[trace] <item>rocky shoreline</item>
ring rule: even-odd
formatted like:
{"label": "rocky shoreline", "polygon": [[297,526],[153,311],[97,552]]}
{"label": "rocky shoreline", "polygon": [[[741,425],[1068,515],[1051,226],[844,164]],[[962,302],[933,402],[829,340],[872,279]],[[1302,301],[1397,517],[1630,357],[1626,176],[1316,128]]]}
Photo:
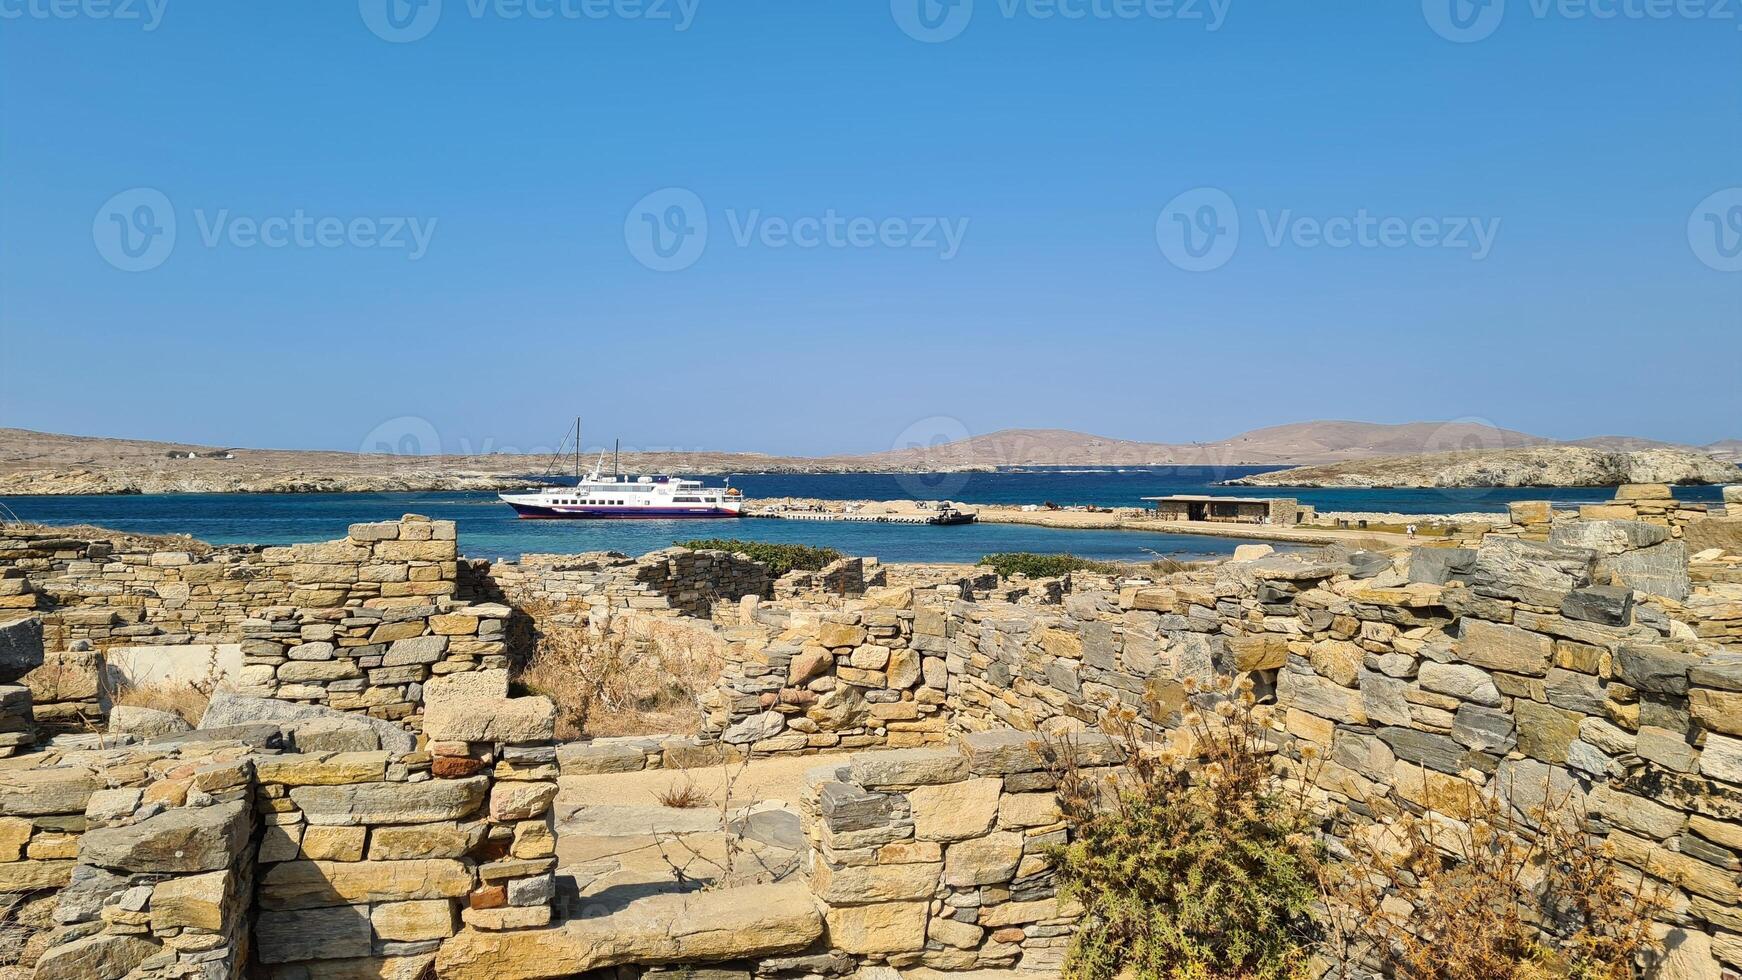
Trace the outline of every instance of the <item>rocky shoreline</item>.
{"label": "rocky shoreline", "polygon": [[1742,474],[1735,465],[1698,452],[1669,449],[1606,451],[1568,445],[1385,457],[1282,470],[1226,481],[1229,486],[1330,488],[1419,488],[1608,487],[1632,484],[1712,485],[1738,482]]}

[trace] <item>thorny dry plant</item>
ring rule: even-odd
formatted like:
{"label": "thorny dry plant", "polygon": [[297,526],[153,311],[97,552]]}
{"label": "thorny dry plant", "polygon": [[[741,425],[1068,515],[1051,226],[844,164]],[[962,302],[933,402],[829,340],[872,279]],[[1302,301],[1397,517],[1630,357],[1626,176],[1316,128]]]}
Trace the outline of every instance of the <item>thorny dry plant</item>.
{"label": "thorny dry plant", "polygon": [[[1086,912],[1067,956],[1065,975],[1073,980],[1212,978],[1219,980],[1294,980],[1307,976],[1316,928],[1312,918],[1319,847],[1313,833],[1317,818],[1308,793],[1317,752],[1291,758],[1280,753],[1271,729],[1274,708],[1257,702],[1252,681],[1223,678],[1202,689],[1191,683],[1181,726],[1162,735],[1150,729],[1133,707],[1120,706],[1107,713],[1101,726],[1123,752],[1123,760],[1112,770],[1086,771],[1078,745],[1068,736],[1041,739],[1038,746],[1055,779],[1061,807],[1075,834],[1070,845],[1049,850],[1063,893],[1083,903]],[[1149,715],[1164,719],[1172,709],[1152,700]]]}
{"label": "thorny dry plant", "polygon": [[1650,925],[1666,908],[1664,891],[1618,863],[1612,846],[1585,831],[1585,815],[1569,790],[1560,794],[1545,786],[1542,803],[1520,814],[1509,801],[1517,796],[1467,785],[1461,799],[1450,801],[1451,814],[1432,810],[1350,830],[1348,861],[1325,865],[1321,879],[1329,953],[1346,967],[1365,960],[1404,980],[1632,980],[1639,960],[1657,949]]}
{"label": "thorny dry plant", "polygon": [[665,645],[643,644],[619,630],[596,630],[589,626],[587,608],[576,603],[529,602],[522,608],[536,626],[536,643],[530,662],[516,679],[531,691],[551,697],[557,706],[557,734],[560,739],[694,730],[700,724],[696,697],[718,677],[719,665],[710,662],[706,653],[690,644]]}
{"label": "thorny dry plant", "polygon": [[724,756],[719,764],[723,782],[715,801],[723,843],[721,857],[711,857],[690,842],[685,834],[654,834],[655,846],[681,889],[708,891],[753,884],[771,883],[782,879],[797,867],[800,855],[796,852],[778,863],[770,864],[763,854],[748,847],[743,828],[733,826],[732,807],[735,787],[751,763],[748,752],[735,764]]}

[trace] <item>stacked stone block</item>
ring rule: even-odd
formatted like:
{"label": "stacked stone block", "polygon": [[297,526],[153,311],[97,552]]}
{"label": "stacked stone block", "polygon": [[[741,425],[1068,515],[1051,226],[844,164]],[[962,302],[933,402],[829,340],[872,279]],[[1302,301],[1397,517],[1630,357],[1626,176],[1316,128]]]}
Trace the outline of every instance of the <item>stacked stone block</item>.
{"label": "stacked stone block", "polygon": [[436,604],[310,608],[278,607],[262,610],[242,623],[244,666],[236,690],[248,695],[324,706],[338,711],[367,713],[370,717],[415,723],[426,683],[433,677],[462,672],[505,668],[508,662],[505,623],[512,610],[500,604],[465,605],[444,600]]}
{"label": "stacked stone block", "polygon": [[489,669],[433,680],[428,698],[428,751],[287,754],[258,761],[260,804],[265,815],[260,860],[263,866],[255,939],[259,958],[276,976],[341,975],[419,976],[430,967],[440,946],[463,926],[494,930],[546,925],[554,896],[554,843],[550,808],[555,796],[554,706],[546,698],[507,698],[506,671]]}
{"label": "stacked stone block", "polygon": [[44,656],[41,621],[35,618],[27,618],[0,625],[0,758],[11,756],[29,747],[35,741],[36,735],[33,713],[33,693],[27,685],[18,683],[43,664]]}
{"label": "stacked stone block", "polygon": [[697,551],[673,547],[635,558],[606,552],[577,555],[523,555],[518,562],[499,562],[490,568],[490,578],[503,595],[516,606],[587,607],[594,622],[602,622],[621,611],[707,618],[715,600],[734,601],[745,595],[769,596],[773,585],[766,567],[744,556],[718,551]]}
{"label": "stacked stone block", "polygon": [[[953,970],[1011,967],[1045,971],[1059,967],[1077,909],[1059,898],[1046,849],[1066,841],[1067,830],[1035,735],[997,730],[966,736],[954,747],[861,753],[844,766],[813,771],[805,813],[811,851],[808,883],[824,909],[830,948],[872,962]],[[1079,744],[1080,760],[1091,766],[1114,762],[1118,753],[1104,736],[1086,735]]]}
{"label": "stacked stone block", "polygon": [[733,643],[717,688],[704,696],[705,735],[755,753],[865,747],[870,745],[915,746],[942,740],[945,729],[944,617],[938,607],[915,608],[912,588],[880,588],[823,612],[795,602],[757,606],[750,614],[752,621],[774,632],[763,641]]}
{"label": "stacked stone block", "polygon": [[34,960],[34,975],[45,980],[80,980],[94,976],[144,978],[169,977],[231,978],[241,976],[247,956],[246,924],[253,879],[252,747],[237,740],[214,739],[183,745],[40,754],[37,768],[7,770],[0,778],[0,821],[8,837],[0,865],[0,892],[58,888],[50,915],[31,917],[48,928],[25,944],[26,958]]}

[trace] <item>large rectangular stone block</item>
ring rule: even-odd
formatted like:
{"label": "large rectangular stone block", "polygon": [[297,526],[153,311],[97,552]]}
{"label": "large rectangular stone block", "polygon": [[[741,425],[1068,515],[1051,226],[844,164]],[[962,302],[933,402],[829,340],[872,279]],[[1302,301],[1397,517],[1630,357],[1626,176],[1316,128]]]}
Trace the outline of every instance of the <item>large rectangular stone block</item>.
{"label": "large rectangular stone block", "polygon": [[421,860],[345,862],[295,861],[274,865],[262,875],[259,891],[260,906],[269,910],[289,910],[372,903],[463,897],[473,888],[473,876],[466,866],[457,860],[425,859]]}

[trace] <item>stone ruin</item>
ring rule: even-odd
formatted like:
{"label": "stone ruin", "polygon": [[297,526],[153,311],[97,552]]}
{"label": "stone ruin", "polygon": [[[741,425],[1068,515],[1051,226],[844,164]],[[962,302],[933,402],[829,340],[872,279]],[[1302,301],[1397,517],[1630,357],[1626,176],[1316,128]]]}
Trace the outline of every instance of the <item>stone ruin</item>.
{"label": "stone ruin", "polygon": [[[1274,737],[1284,756],[1314,745],[1324,762],[1310,791],[1345,835],[1383,809],[1423,814],[1475,788],[1527,811],[1546,790],[1574,797],[1619,858],[1668,894],[1656,977],[1722,978],[1742,971],[1742,585],[1730,573],[1742,556],[1723,545],[1737,520],[1714,511],[1684,521],[1655,503],[1624,513],[1557,514],[1451,548],[1265,555],[1143,581],[1079,575],[1042,589],[930,577],[787,594],[715,556],[687,566],[721,569],[720,582],[634,570],[600,607],[617,617],[650,616],[717,633],[730,653],[699,732],[556,744],[549,701],[509,696],[511,574],[489,595],[462,596],[460,563],[434,526],[416,549],[359,557],[370,528],[334,549],[227,551],[208,562],[263,605],[187,607],[188,564],[64,555],[73,545],[0,546],[0,561],[54,646],[74,635],[101,651],[141,636],[93,636],[99,607],[146,610],[120,620],[244,648],[247,692],[221,695],[213,725],[159,734],[63,735],[38,745],[27,689],[0,687],[0,892],[10,909],[0,940],[34,965],[7,977],[335,976],[556,977],[607,967],[654,975],[708,964],[747,977],[826,977],[874,967],[1057,972],[1079,909],[1058,895],[1044,850],[1068,837],[1038,740],[1069,737],[1089,767],[1117,765],[1120,746],[1100,733],[1109,710],[1132,708],[1155,734],[1173,729],[1216,675],[1245,676],[1277,707]],[[650,769],[839,749],[806,775],[791,873],[722,889],[632,891],[577,908],[574,878],[556,867],[559,780],[628,778]],[[0,631],[0,683],[20,681],[45,658],[31,625]],[[670,602],[646,602],[645,585],[672,582]],[[292,556],[356,557],[353,563],[287,560]],[[1647,488],[1623,499],[1662,501]]]}

